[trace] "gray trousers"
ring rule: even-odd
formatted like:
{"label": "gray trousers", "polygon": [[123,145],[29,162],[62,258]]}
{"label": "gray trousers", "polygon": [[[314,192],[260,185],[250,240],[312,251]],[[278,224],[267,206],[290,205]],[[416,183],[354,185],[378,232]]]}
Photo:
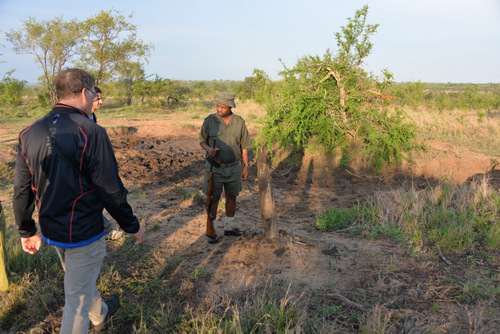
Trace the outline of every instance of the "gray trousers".
{"label": "gray trousers", "polygon": [[96,325],[101,324],[104,320],[107,313],[107,305],[103,302],[97,289],[96,284],[104,257],[106,253],[106,246],[104,237],[84,247],[70,248],[62,248],[54,247],[61,261],[65,273],[64,280],[65,302],[60,332],[62,334],[88,333],[89,321]]}

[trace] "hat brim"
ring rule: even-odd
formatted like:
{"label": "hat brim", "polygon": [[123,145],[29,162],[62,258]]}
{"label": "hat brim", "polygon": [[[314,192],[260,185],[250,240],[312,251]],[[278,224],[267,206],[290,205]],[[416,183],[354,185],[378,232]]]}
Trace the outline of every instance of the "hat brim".
{"label": "hat brim", "polygon": [[230,104],[229,105],[227,100],[223,101],[223,100],[216,99],[215,102],[218,104],[227,106],[232,108],[236,108],[236,106],[234,102],[230,102],[232,103]]}

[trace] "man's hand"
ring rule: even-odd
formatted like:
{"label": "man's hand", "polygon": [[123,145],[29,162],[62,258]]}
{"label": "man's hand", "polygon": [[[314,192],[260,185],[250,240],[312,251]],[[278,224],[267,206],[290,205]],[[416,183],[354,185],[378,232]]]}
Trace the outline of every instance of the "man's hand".
{"label": "man's hand", "polygon": [[216,146],[214,149],[213,147],[209,147],[207,151],[211,157],[215,157],[217,153],[217,151],[219,150]]}
{"label": "man's hand", "polygon": [[[248,155],[248,149],[242,149],[242,163],[243,161],[244,165],[248,165],[249,160]],[[248,179],[248,168],[247,166],[243,166],[242,173],[242,180],[245,181]]]}
{"label": "man's hand", "polygon": [[22,250],[30,254],[34,254],[40,249],[42,242],[42,241],[41,237],[37,234],[36,234],[31,237],[27,238],[25,238],[21,237]]}
{"label": "man's hand", "polygon": [[248,167],[244,166],[242,170],[242,180],[245,181],[248,179]]}
{"label": "man's hand", "polygon": [[134,245],[138,245],[142,243],[144,241],[145,237],[145,232],[143,227],[141,225],[140,228],[138,232],[133,235],[136,237],[136,243],[135,241]]}
{"label": "man's hand", "polygon": [[207,142],[203,142],[199,144],[212,158],[215,157],[219,149],[216,147],[210,147]]}

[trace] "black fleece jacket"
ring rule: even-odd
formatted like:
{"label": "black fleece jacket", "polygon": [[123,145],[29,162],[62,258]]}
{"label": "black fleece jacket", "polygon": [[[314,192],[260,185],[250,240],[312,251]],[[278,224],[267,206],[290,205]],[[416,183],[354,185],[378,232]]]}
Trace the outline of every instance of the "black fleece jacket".
{"label": "black fleece jacket", "polygon": [[[46,243],[63,248],[70,248],[84,246],[91,243],[104,235],[102,212],[104,207],[126,233],[137,233],[140,227],[139,223],[126,199],[127,192],[118,174],[118,167],[110,141],[105,130],[87,117],[82,110],[58,103],[49,114],[38,120],[20,133],[15,172],[13,205],[16,223],[21,237],[31,237],[38,231],[32,216],[36,203],[39,214],[39,221],[42,237]],[[53,144],[47,131],[52,134]]]}

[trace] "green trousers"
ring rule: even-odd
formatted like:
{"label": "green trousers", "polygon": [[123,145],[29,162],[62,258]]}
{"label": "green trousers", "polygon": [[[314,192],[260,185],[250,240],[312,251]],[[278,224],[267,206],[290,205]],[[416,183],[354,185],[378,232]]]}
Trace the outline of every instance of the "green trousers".
{"label": "green trousers", "polygon": [[8,260],[7,253],[5,235],[6,237],[6,221],[1,203],[0,201],[0,291],[7,291],[9,286],[9,279],[14,275],[10,271],[8,265]]}

